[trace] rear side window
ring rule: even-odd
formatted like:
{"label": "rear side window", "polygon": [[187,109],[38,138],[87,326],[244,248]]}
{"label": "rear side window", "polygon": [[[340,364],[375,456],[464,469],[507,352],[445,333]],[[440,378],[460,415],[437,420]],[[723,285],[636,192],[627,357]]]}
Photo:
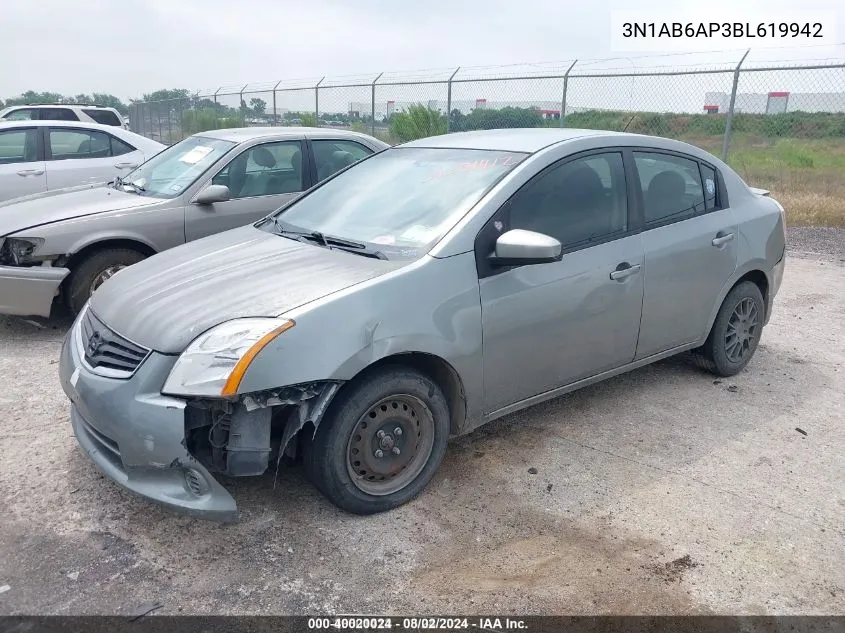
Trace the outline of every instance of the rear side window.
{"label": "rear side window", "polygon": [[91,130],[76,130],[51,128],[49,132],[49,143],[52,160],[103,158],[111,156],[110,136],[102,132]]}
{"label": "rear side window", "polygon": [[703,183],[705,204],[705,210],[712,210],[718,208],[717,197],[717,182],[715,169],[701,163],[701,175]]}
{"label": "rear side window", "polygon": [[4,131],[0,131],[0,164],[5,164],[25,162],[33,162],[38,160],[38,131],[34,128],[28,129],[20,129]]}
{"label": "rear side window", "polygon": [[356,142],[343,140],[313,140],[312,145],[318,176],[318,181],[324,180],[335,173],[371,154],[371,150]]}
{"label": "rear side window", "polygon": [[644,209],[644,218],[646,226],[673,222],[691,217],[705,209],[704,195],[698,161],[672,155],[656,153],[634,152],[634,158],[643,195]]}
{"label": "rear side window", "polygon": [[70,121],[77,121],[79,120],[76,114],[71,110],[67,108],[40,108],[40,119],[43,120]]}
{"label": "rear side window", "polygon": [[124,142],[114,137],[110,137],[111,143],[111,156],[118,156],[135,151],[135,148]]}
{"label": "rear side window", "polygon": [[109,110],[87,109],[83,109],[83,113],[91,117],[95,122],[106,125],[122,127],[122,123],[115,113]]}
{"label": "rear side window", "polygon": [[3,118],[5,120],[11,121],[30,120],[37,120],[38,116],[37,111],[33,109],[18,109],[6,114]]}

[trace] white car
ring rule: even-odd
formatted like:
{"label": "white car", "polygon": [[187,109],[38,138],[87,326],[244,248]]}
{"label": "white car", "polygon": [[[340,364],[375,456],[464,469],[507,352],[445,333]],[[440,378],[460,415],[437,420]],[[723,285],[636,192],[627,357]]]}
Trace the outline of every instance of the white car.
{"label": "white car", "polygon": [[14,198],[82,185],[90,185],[107,182],[118,176],[127,174],[167,146],[121,128],[91,123],[52,121],[24,121],[6,122],[0,121],[0,202]]}
{"label": "white car", "polygon": [[0,111],[0,121],[40,120],[84,122],[101,124],[129,129],[128,121],[114,108],[101,106],[69,104],[42,104],[38,105],[22,105],[10,106]]}

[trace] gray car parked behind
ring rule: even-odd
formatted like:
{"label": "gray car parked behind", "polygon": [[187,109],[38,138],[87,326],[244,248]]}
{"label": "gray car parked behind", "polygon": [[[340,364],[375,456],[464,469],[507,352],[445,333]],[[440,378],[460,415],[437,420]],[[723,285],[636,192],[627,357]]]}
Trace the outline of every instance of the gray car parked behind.
{"label": "gray car parked behind", "polygon": [[307,128],[244,128],[201,132],[165,150],[125,176],[106,186],[32,196],[0,207],[0,314],[49,315],[54,296],[60,292],[73,313],[78,311],[100,284],[119,270],[149,256],[186,242],[254,222],[285,204],[317,182],[388,145],[372,137],[348,131]]}
{"label": "gray car parked behind", "polygon": [[334,503],[357,514],[385,511],[411,499],[424,488],[441,462],[449,435],[462,434],[503,415],[680,352],[693,349],[698,362],[722,376],[742,371],[755,351],[783,276],[785,242],[783,209],[773,198],[750,188],[722,161],[691,145],[654,137],[583,130],[531,129],[464,133],[423,139],[376,154],[329,179],[267,220],[167,251],[123,271],[103,285],[74,324],[64,344],[60,362],[61,383],[71,403],[71,420],[81,447],[109,477],[147,498],[199,516],[228,520],[237,517],[234,499],[212,475],[253,476],[277,466],[283,454],[301,455],[310,479]]}

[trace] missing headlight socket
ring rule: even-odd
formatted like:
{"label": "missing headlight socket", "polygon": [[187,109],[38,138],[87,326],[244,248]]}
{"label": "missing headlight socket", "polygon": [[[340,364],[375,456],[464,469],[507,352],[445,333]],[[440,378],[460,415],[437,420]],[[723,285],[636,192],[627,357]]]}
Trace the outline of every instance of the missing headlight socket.
{"label": "missing headlight socket", "polygon": [[306,424],[311,423],[315,432],[340,383],[331,381],[320,381],[249,394],[228,400],[197,399],[189,401],[185,418],[186,447],[193,456],[210,470],[231,476],[259,475],[265,472],[274,453],[277,457],[276,462],[277,472],[283,455],[295,456],[296,442],[290,442]]}

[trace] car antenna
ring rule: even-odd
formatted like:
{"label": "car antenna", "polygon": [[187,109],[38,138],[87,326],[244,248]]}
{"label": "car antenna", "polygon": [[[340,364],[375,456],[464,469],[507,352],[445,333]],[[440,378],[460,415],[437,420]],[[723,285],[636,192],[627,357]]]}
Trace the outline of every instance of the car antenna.
{"label": "car antenna", "polygon": [[626,132],[629,126],[634,119],[637,115],[637,113],[634,113],[625,126],[622,131],[622,132]]}

